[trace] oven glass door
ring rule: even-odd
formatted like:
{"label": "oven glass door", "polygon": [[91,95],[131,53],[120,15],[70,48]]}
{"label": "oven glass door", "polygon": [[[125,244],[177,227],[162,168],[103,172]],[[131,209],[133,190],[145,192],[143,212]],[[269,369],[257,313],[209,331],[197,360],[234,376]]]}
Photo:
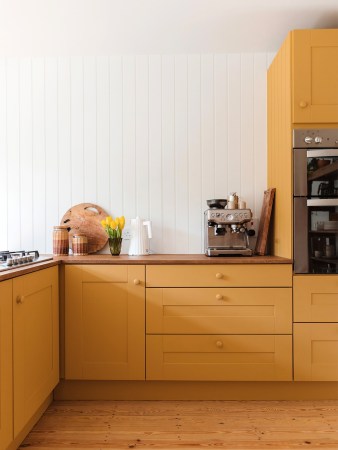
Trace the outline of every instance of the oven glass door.
{"label": "oven glass door", "polygon": [[338,149],[321,149],[315,150],[299,149],[295,149],[294,154],[294,196],[306,196],[310,198],[338,198]]}
{"label": "oven glass door", "polygon": [[325,200],[319,199],[311,199],[307,200],[308,220],[308,228],[309,226],[308,236],[309,273],[327,274],[334,273],[338,273],[338,199],[329,199]]}

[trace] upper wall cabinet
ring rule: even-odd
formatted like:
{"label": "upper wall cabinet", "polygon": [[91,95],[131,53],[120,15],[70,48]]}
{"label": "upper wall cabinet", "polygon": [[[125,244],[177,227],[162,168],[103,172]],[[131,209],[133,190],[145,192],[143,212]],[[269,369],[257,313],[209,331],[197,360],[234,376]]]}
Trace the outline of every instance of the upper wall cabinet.
{"label": "upper wall cabinet", "polygon": [[317,29],[315,30],[297,30],[293,32],[293,123],[338,123],[338,29]]}

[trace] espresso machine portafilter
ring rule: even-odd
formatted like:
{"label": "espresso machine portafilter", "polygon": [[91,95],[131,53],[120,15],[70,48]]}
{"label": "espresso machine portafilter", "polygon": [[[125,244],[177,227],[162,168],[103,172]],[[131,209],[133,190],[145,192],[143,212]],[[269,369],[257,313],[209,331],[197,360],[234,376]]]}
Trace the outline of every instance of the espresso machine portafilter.
{"label": "espresso machine portafilter", "polygon": [[252,217],[252,213],[250,209],[230,209],[226,208],[227,200],[223,199],[216,200],[208,200],[207,203],[210,208],[204,212],[205,234],[205,254],[208,256],[231,255],[237,255],[252,256],[252,251],[249,247],[249,236],[252,236],[256,233],[251,229],[247,229],[247,223],[251,221]]}

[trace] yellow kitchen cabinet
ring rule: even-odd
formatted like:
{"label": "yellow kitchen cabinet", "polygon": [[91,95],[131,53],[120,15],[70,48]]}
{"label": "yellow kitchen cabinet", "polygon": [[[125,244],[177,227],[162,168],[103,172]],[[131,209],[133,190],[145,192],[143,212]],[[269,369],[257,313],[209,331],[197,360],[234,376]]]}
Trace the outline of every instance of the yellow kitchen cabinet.
{"label": "yellow kitchen cabinet", "polygon": [[137,265],[70,265],[65,267],[65,378],[83,380],[141,380],[145,378],[145,266]]}
{"label": "yellow kitchen cabinet", "polygon": [[146,359],[146,380],[218,381],[292,381],[292,264],[260,265],[235,265],[175,265],[147,266],[146,304],[147,316]]}
{"label": "yellow kitchen cabinet", "polygon": [[297,30],[290,32],[275,57],[268,70],[267,81],[267,101],[268,187],[276,189],[271,247],[272,254],[283,257],[293,258],[293,156],[292,149],[294,128],[321,128],[338,127],[338,29],[326,30],[321,28],[313,30]]}
{"label": "yellow kitchen cabinet", "polygon": [[147,333],[152,334],[287,334],[292,334],[292,288],[286,288],[157,288],[147,289],[147,310],[146,315]]}
{"label": "yellow kitchen cabinet", "polygon": [[338,117],[338,29],[316,29],[314,30],[297,30],[293,32],[293,123],[338,123]]}
{"label": "yellow kitchen cabinet", "polygon": [[338,323],[294,323],[294,377],[295,381],[338,381]]}
{"label": "yellow kitchen cabinet", "polygon": [[338,322],[338,275],[295,275],[293,288],[294,306],[294,322]]}
{"label": "yellow kitchen cabinet", "polygon": [[290,381],[292,377],[292,335],[286,335],[157,335],[147,335],[147,380],[228,381]]}
{"label": "yellow kitchen cabinet", "polygon": [[9,445],[13,438],[13,382],[12,359],[13,355],[12,338],[12,280],[0,282],[0,437],[1,449],[5,449]]}
{"label": "yellow kitchen cabinet", "polygon": [[59,339],[58,286],[58,267],[54,267],[21,276],[13,279],[13,369],[14,411],[14,437],[20,432],[50,394],[58,382],[59,378]]}
{"label": "yellow kitchen cabinet", "polygon": [[338,381],[338,275],[295,275],[293,291],[294,305],[294,376],[296,381]]}

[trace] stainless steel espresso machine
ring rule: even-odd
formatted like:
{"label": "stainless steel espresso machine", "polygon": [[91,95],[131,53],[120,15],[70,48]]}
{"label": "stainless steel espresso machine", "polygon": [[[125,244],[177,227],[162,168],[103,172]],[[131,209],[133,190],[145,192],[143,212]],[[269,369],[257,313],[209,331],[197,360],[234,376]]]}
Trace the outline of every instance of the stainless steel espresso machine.
{"label": "stainless steel espresso machine", "polygon": [[205,254],[208,256],[233,255],[237,255],[252,256],[252,251],[249,247],[249,236],[253,236],[256,232],[252,229],[247,229],[247,223],[251,221],[252,217],[252,213],[250,209],[245,208],[239,209],[236,203],[231,202],[231,207],[236,206],[233,210],[226,207],[228,202],[226,199],[214,199],[212,200],[207,200],[207,204],[210,208],[204,212],[205,230]]}

